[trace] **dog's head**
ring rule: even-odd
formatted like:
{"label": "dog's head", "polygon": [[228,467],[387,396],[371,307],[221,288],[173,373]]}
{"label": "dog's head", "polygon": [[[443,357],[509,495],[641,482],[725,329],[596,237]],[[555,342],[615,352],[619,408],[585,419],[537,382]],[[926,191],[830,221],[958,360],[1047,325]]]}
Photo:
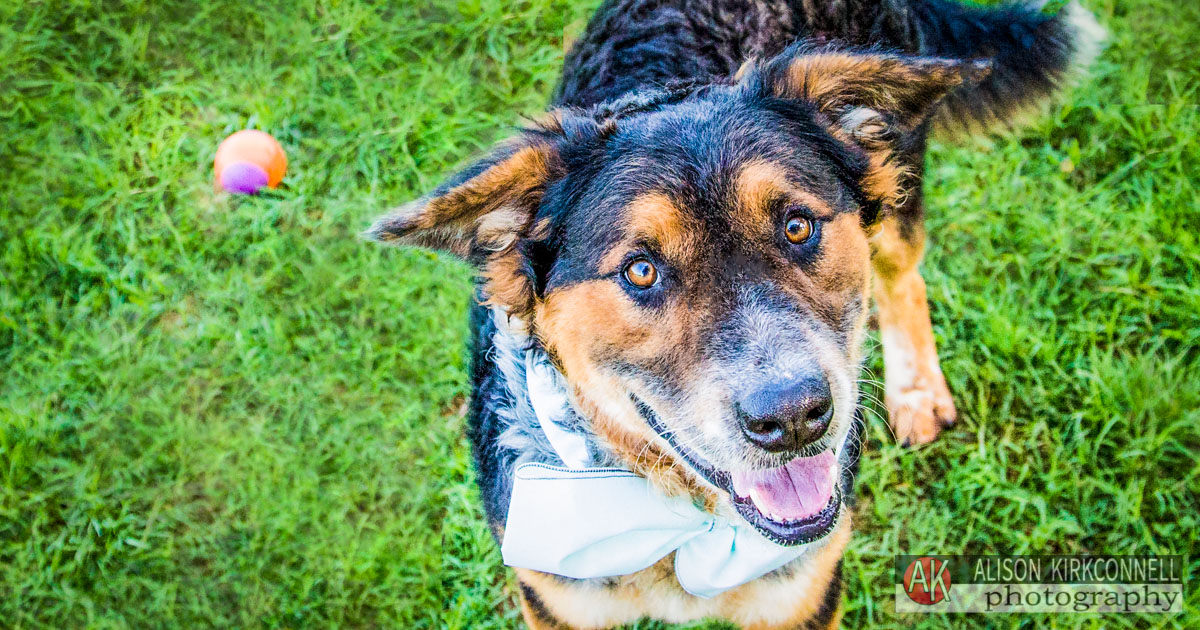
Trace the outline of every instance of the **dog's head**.
{"label": "dog's head", "polygon": [[574,401],[593,419],[593,428],[628,464],[672,491],[686,485],[720,499],[728,491],[739,513],[778,542],[809,540],[828,531],[836,514],[837,448],[848,432],[855,409],[870,276],[870,233],[902,198],[910,181],[893,154],[947,91],[986,68],[943,60],[796,48],[762,65],[748,66],[728,82],[631,99],[588,111],[558,111],[431,193],[383,218],[368,232],[374,239],[446,249],[477,263],[486,300],[508,312],[544,345],[573,388]]}

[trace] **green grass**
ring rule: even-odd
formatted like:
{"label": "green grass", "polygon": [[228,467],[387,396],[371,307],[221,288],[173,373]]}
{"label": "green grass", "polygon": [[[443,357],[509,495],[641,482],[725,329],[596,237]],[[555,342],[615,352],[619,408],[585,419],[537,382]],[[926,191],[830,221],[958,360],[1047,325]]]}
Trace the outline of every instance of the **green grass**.
{"label": "green grass", "polygon": [[[0,5],[0,626],[16,628],[285,627],[513,628],[519,625],[495,548],[483,526],[462,431],[469,268],[446,257],[366,246],[354,237],[384,207],[411,198],[544,103],[557,75],[563,28],[584,19],[594,2],[465,0],[458,3],[34,1]],[[871,419],[853,542],[847,556],[847,627],[1081,627],[1200,626],[1200,597],[1191,585],[1182,617],[981,616],[897,618],[891,600],[891,556],[899,552],[1184,553],[1193,584],[1200,576],[1200,244],[1199,4],[1164,0],[1089,2],[1115,35],[1093,76],[1055,112],[1013,137],[934,148],[929,179],[930,251],[925,269],[943,365],[961,410],[961,424],[931,447],[913,453],[893,445],[881,416]],[[209,172],[217,141],[247,125],[270,131],[287,147],[292,165],[283,191],[260,199],[214,197]]]}

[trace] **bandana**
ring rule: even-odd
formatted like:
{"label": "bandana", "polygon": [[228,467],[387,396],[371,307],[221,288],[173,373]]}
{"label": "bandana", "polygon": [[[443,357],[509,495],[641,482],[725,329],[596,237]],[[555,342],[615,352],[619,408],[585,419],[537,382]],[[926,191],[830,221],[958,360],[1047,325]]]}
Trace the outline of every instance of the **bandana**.
{"label": "bandana", "polygon": [[593,466],[588,436],[579,432],[567,416],[574,414],[563,378],[540,350],[528,349],[524,357],[526,391],[542,432],[564,465],[553,465],[542,462],[526,462],[516,466],[501,551],[504,564],[577,579],[601,578],[631,574],[651,566],[674,552],[675,573],[680,586],[690,594],[707,599],[778,569],[804,554],[812,543],[785,547],[769,540],[741,518],[717,516],[699,508],[689,498],[664,496],[646,479],[623,468]]}

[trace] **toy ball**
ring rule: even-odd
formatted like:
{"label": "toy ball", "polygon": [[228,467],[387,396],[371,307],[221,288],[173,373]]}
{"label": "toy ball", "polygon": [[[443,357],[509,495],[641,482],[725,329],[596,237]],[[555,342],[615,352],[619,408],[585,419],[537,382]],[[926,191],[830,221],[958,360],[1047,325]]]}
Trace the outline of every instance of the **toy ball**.
{"label": "toy ball", "polygon": [[217,187],[236,194],[255,194],[266,188],[275,188],[281,182],[287,166],[287,158],[281,145],[269,134],[256,130],[241,130],[230,135],[219,145],[214,162],[214,174]]}

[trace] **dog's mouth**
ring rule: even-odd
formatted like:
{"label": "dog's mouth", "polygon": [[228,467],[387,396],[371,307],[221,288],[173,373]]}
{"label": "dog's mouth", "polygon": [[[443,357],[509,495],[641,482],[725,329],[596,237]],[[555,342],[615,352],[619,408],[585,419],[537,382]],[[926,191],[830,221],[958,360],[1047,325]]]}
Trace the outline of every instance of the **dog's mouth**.
{"label": "dog's mouth", "polygon": [[831,449],[811,457],[799,457],[782,466],[770,469],[731,473],[729,490],[734,506],[740,515],[766,537],[780,544],[790,545],[811,542],[828,534],[836,523],[841,501],[838,495],[838,461]]}
{"label": "dog's mouth", "polygon": [[831,448],[811,457],[798,457],[779,467],[762,470],[731,472],[718,470],[706,460],[679,443],[673,432],[669,431],[650,407],[635,397],[635,402],[647,423],[672,446],[681,459],[711,484],[727,491],[738,514],[765,537],[780,545],[789,546],[811,543],[829,534],[836,525],[842,504],[839,485],[839,466],[836,455]]}

